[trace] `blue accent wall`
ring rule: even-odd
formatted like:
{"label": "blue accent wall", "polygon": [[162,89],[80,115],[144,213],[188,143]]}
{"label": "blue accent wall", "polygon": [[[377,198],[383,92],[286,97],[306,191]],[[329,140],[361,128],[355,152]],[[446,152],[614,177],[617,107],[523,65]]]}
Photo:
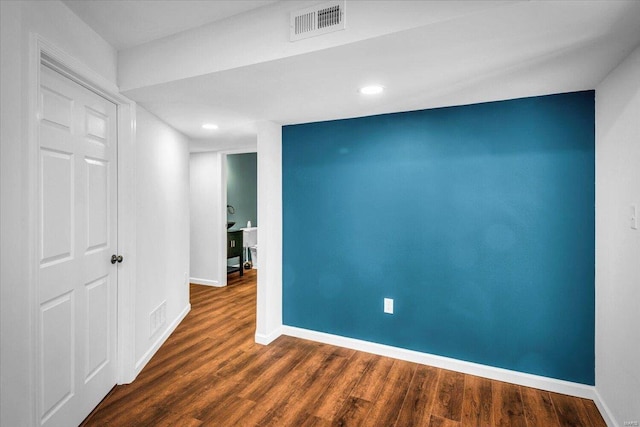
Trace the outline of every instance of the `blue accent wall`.
{"label": "blue accent wall", "polygon": [[[283,324],[579,383],[594,384],[594,204],[595,196],[594,143],[594,91],[571,93],[283,127]],[[395,299],[395,315],[383,314],[384,297]]]}

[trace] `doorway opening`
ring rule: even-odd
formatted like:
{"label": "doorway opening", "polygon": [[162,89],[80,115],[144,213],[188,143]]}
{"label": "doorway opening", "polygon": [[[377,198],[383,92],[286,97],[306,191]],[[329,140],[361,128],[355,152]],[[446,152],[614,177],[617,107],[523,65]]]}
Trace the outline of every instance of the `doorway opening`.
{"label": "doorway opening", "polygon": [[257,269],[257,232],[258,228],[257,215],[257,153],[252,151],[247,153],[227,154],[225,158],[226,191],[227,195],[226,207],[227,240],[226,267],[227,275],[239,273],[242,277],[244,270]]}

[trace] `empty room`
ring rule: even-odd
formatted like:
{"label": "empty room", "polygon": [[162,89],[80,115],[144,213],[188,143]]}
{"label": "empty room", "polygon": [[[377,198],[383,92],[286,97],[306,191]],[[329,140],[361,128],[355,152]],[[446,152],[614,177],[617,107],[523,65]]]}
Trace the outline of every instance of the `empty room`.
{"label": "empty room", "polygon": [[640,0],[479,0],[475,1],[319,0],[1,0],[0,9],[0,426],[18,426],[640,426],[640,336],[636,325],[640,287]]}

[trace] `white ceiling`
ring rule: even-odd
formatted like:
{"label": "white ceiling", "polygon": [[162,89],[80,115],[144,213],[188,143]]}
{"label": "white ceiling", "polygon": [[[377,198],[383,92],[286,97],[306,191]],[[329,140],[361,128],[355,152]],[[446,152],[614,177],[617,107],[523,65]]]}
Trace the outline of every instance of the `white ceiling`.
{"label": "white ceiling", "polygon": [[[528,1],[524,2],[505,2],[505,7],[493,8],[447,20],[358,42],[286,58],[127,91],[127,95],[168,123],[193,139],[192,151],[225,148],[255,140],[254,123],[258,120],[271,120],[285,124],[334,119],[581,90],[592,89],[640,43],[640,1]],[[383,95],[367,98],[357,92],[358,87],[371,83],[382,83],[387,89]],[[203,131],[201,123],[212,120],[220,126],[219,132]]]}
{"label": "white ceiling", "polygon": [[278,0],[116,0],[62,0],[70,9],[90,26],[117,50],[125,49],[206,24],[217,21],[273,3]]}

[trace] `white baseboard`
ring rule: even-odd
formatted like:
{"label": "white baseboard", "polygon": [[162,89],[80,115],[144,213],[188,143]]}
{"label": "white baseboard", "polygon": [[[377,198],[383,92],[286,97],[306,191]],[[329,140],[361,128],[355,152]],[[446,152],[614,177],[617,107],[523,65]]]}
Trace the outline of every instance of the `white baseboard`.
{"label": "white baseboard", "polygon": [[611,411],[608,406],[602,398],[597,390],[596,386],[595,395],[593,400],[601,414],[606,423],[610,427],[619,427],[614,418]]}
{"label": "white baseboard", "polygon": [[189,279],[189,283],[193,284],[209,286],[218,287],[223,287],[226,285],[221,284],[216,280],[203,279],[199,278],[193,278],[193,277]]}
{"label": "white baseboard", "polygon": [[259,344],[266,345],[270,344],[272,342],[279,337],[282,333],[281,328],[276,328],[276,329],[267,334],[260,334],[256,332],[255,337],[255,342]]}
{"label": "white baseboard", "polygon": [[164,343],[191,310],[191,305],[187,304],[183,310],[165,330],[157,339],[154,343],[136,363],[135,366],[135,378],[147,364],[153,356]]}
{"label": "white baseboard", "polygon": [[504,369],[411,350],[360,340],[289,326],[282,326],[280,332],[285,335],[315,341],[379,355],[436,367],[491,379],[569,395],[596,400],[597,394],[593,386],[587,385]]}

